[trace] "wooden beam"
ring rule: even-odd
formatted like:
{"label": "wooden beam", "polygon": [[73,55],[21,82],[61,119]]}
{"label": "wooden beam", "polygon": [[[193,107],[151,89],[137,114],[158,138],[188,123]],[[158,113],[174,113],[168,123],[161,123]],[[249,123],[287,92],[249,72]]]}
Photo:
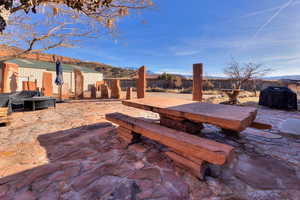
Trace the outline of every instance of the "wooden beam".
{"label": "wooden beam", "polygon": [[250,126],[250,127],[263,130],[270,129],[272,129],[272,125],[263,123],[262,122],[254,121]]}
{"label": "wooden beam", "polygon": [[138,69],[138,77],[136,86],[137,92],[137,98],[145,98],[146,86],[146,68],[147,67],[143,66],[142,67]]}
{"label": "wooden beam", "polygon": [[138,133],[148,138],[156,141],[173,149],[195,157],[209,162],[214,164],[221,165],[225,164],[227,160],[231,159],[233,155],[233,147],[228,145],[219,143],[208,139],[201,138],[197,136],[191,135],[187,133],[178,131],[155,124],[147,122],[143,120],[135,118],[119,113],[106,114],[106,119],[127,129],[131,130],[136,133]]}
{"label": "wooden beam", "polygon": [[202,93],[203,71],[203,64],[201,63],[197,64],[194,64],[193,67],[193,101],[202,101]]}
{"label": "wooden beam", "polygon": [[132,98],[132,92],[133,94],[132,89],[131,87],[128,87],[126,93],[126,100],[131,100]]}

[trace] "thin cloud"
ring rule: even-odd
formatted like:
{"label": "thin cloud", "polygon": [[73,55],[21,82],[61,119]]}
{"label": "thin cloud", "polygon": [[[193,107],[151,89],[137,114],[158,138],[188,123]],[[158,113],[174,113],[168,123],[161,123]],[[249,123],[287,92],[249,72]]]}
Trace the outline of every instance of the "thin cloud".
{"label": "thin cloud", "polygon": [[194,50],[195,51],[191,50],[193,51],[179,51],[175,52],[175,56],[188,56],[195,55],[200,53],[200,51]]}
{"label": "thin cloud", "polygon": [[[275,11],[281,8],[282,6],[283,5],[279,6],[278,6],[270,8],[265,9],[252,12],[249,13],[240,17],[244,18],[251,17],[263,14],[270,12]],[[300,4],[300,1],[293,1],[295,2],[291,3],[291,6],[298,5],[296,4]]]}
{"label": "thin cloud", "polygon": [[291,62],[289,61],[293,62],[298,61],[299,63],[300,59],[300,54],[293,54],[291,55],[284,55],[272,56],[261,59],[261,61],[278,61]]}
{"label": "thin cloud", "polygon": [[286,3],[281,6],[267,21],[267,22],[262,25],[256,32],[253,37],[253,38],[257,38],[256,37],[260,32],[264,30],[264,28],[270,24],[282,11],[291,5],[294,1],[295,0],[288,0],[290,1]]}

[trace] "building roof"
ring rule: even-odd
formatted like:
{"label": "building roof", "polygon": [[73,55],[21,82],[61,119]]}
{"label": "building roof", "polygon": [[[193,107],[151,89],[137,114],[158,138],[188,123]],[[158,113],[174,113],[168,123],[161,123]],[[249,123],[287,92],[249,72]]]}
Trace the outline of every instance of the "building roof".
{"label": "building roof", "polygon": [[[55,63],[42,61],[33,60],[25,59],[12,59],[4,62],[14,63],[18,65],[20,66],[18,67],[28,68],[45,69],[48,71],[56,71],[56,67]],[[81,72],[88,73],[101,73],[93,69],[86,67],[79,66],[75,65],[65,64],[63,64],[61,65],[64,72],[71,72],[75,69],[79,69]]]}

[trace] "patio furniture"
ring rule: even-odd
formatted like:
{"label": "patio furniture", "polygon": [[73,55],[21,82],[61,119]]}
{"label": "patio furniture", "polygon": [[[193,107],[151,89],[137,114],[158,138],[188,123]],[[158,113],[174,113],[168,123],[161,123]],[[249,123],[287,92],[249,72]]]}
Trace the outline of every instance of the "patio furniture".
{"label": "patio furniture", "polygon": [[172,129],[147,121],[129,116],[119,113],[106,114],[106,119],[116,124],[120,125],[117,130],[120,137],[121,137],[128,143],[142,136],[146,137],[170,148],[170,151],[165,152],[167,156],[168,156],[177,163],[179,163],[189,170],[191,170],[194,175],[203,180],[206,168],[206,162],[212,163],[218,165],[223,165],[231,160],[233,156],[233,147],[229,145],[224,144],[192,135],[187,133]]}
{"label": "patio furniture", "polygon": [[41,93],[38,91],[23,91],[19,92],[9,93],[4,93],[0,94],[0,107],[4,107],[8,108],[8,114],[12,113],[13,111],[14,110],[19,109],[23,109],[24,105],[24,103],[23,99],[39,96],[41,96]]}
{"label": "patio furniture", "polygon": [[42,109],[50,107],[56,107],[56,100],[55,98],[45,97],[34,97],[30,98],[25,98],[21,100],[24,101],[24,109],[28,109],[33,111],[37,109]]}
{"label": "patio furniture", "polygon": [[146,110],[154,112],[160,114],[162,117],[167,118],[173,121],[184,122],[188,121],[192,123],[206,123],[210,124],[215,125],[221,128],[239,132],[242,131],[251,125],[254,121],[256,117],[257,112],[257,108],[217,104],[206,103],[187,100],[181,99],[176,99],[161,97],[148,97],[142,99],[126,100],[122,101],[123,104],[128,106]]}
{"label": "patio furniture", "polygon": [[122,101],[123,104],[132,107],[154,112],[160,114],[160,124],[153,121],[132,117],[119,113],[106,114],[106,119],[118,125],[117,133],[129,145],[139,142],[142,136],[155,141],[167,147],[164,153],[179,166],[182,166],[190,171],[192,174],[201,179],[203,178],[206,170],[207,163],[218,165],[223,165],[231,161],[234,155],[234,149],[232,146],[194,135],[198,131],[203,127],[201,123],[207,123],[215,125],[223,129],[238,132],[243,130],[250,126],[263,129],[272,127],[271,126],[254,121],[257,113],[257,108],[205,103],[179,99],[174,99],[159,97],[149,97],[141,99],[127,100]]}

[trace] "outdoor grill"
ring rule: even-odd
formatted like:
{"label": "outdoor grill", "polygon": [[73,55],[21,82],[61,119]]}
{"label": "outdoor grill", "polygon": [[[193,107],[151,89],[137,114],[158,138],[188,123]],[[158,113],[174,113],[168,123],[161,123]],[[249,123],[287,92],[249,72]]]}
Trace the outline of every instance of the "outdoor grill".
{"label": "outdoor grill", "polygon": [[259,105],[268,106],[266,107],[281,109],[289,110],[293,109],[297,109],[297,94],[293,92],[293,91],[286,87],[269,87],[260,92]]}

